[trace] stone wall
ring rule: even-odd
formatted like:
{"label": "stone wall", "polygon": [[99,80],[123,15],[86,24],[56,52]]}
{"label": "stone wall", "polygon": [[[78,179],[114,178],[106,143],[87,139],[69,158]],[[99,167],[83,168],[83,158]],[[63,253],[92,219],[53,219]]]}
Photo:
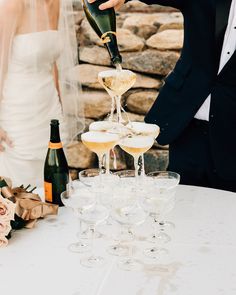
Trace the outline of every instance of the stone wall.
{"label": "stone wall", "polygon": [[[137,81],[133,88],[124,95],[122,101],[124,107],[131,121],[143,121],[145,115],[148,111],[158,95],[158,91],[163,83],[163,79],[173,68],[179,56],[183,40],[183,22],[182,15],[177,10],[157,5],[148,6],[138,1],[132,1],[123,6],[122,10],[117,13],[117,36],[119,48],[123,58],[123,68],[129,69],[133,71],[137,74]],[[111,105],[111,100],[108,94],[102,88],[97,80],[98,73],[111,67],[109,55],[99,39],[90,27],[84,16],[80,3],[76,2],[75,6],[80,65],[75,69],[74,74],[82,85],[83,89],[82,97],[85,109],[86,125],[86,131],[91,122],[98,120],[107,120]],[[72,145],[69,149],[68,157],[70,167],[77,170],[97,166],[96,156],[83,146],[81,141]],[[145,154],[146,166],[147,171],[155,169],[166,169],[168,162],[168,147],[156,145]],[[133,168],[133,162],[131,158],[118,148],[116,148],[117,162],[117,169]],[[111,166],[114,170],[113,163],[111,160]]]}

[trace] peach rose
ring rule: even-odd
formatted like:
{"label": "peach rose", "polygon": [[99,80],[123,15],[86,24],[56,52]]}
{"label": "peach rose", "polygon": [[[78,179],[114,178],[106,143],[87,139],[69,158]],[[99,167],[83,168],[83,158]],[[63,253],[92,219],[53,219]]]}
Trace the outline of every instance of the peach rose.
{"label": "peach rose", "polygon": [[10,221],[6,221],[4,222],[0,220],[0,236],[7,236],[11,230]]}
{"label": "peach rose", "polygon": [[0,234],[0,249],[2,247],[6,247],[8,245],[8,241],[6,237],[5,236],[1,236]]}
{"label": "peach rose", "polygon": [[0,221],[7,221],[14,220],[14,217],[16,205],[12,202],[2,197],[0,197]]}

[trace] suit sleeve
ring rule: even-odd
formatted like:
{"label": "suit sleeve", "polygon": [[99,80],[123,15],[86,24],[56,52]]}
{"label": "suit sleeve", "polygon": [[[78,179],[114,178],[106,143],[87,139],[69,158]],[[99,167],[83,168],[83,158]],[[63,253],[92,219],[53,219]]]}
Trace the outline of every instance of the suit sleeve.
{"label": "suit sleeve", "polygon": [[[181,10],[182,9],[184,0],[140,0],[140,1],[149,5],[154,4],[156,4],[166,6],[170,6]],[[131,0],[127,0],[126,2],[130,1]]]}

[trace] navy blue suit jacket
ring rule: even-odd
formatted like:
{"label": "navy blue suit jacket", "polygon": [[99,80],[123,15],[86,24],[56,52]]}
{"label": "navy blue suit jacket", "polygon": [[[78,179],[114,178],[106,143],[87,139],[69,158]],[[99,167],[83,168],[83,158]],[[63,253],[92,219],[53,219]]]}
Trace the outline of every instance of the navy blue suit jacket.
{"label": "navy blue suit jacket", "polygon": [[156,123],[162,129],[158,138],[158,142],[163,145],[172,143],[183,132],[209,94],[211,94],[210,119],[209,123],[210,131],[210,140],[212,151],[215,161],[216,168],[222,177],[231,178],[236,178],[236,51],[232,56],[218,76],[218,70],[222,46],[229,15],[231,0],[144,0],[148,4],[159,4],[167,6],[171,6],[180,9],[184,17],[184,42],[181,55],[174,69],[167,77],[158,97],[149,112],[146,116],[145,121],[151,123]]}

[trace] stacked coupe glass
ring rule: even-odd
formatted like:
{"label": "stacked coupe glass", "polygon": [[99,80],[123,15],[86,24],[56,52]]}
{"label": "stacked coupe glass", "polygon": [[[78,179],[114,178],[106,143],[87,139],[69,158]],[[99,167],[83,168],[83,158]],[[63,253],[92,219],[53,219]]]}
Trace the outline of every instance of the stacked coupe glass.
{"label": "stacked coupe glass", "polygon": [[[130,122],[127,116],[124,120],[122,116],[123,109],[121,105],[121,95],[135,84],[135,74],[130,71],[120,69],[107,71],[99,73],[99,81],[111,96],[112,100],[111,117],[106,121],[100,121],[90,124],[89,131],[81,135],[83,144],[98,155],[99,169],[88,169],[80,172],[78,181],[73,182],[72,189],[62,194],[62,201],[66,206],[73,209],[79,221],[79,230],[77,234],[78,241],[69,246],[69,251],[81,253],[81,264],[88,267],[97,267],[105,264],[105,252],[117,258],[117,263],[120,268],[126,270],[136,270],[142,268],[145,260],[157,261],[169,254],[165,246],[171,239],[166,230],[174,227],[174,224],[165,221],[165,216],[174,208],[176,187],[181,179],[177,173],[166,171],[155,171],[146,175],[144,167],[144,153],[152,147],[159,133],[158,125],[138,122]],[[110,153],[117,144],[134,159],[134,170],[127,170],[111,173],[109,168],[110,160]],[[102,256],[95,253],[104,251]],[[115,108],[117,113],[116,121],[114,113]]]}

